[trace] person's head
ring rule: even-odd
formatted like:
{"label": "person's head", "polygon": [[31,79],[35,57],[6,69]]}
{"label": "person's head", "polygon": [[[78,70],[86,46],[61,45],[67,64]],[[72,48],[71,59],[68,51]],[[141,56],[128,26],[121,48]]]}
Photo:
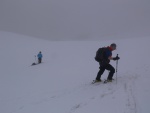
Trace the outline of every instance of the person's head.
{"label": "person's head", "polygon": [[111,50],[116,50],[117,45],[114,43],[113,43],[109,46],[113,49]]}
{"label": "person's head", "polygon": [[38,52],[41,53],[41,52],[42,51]]}

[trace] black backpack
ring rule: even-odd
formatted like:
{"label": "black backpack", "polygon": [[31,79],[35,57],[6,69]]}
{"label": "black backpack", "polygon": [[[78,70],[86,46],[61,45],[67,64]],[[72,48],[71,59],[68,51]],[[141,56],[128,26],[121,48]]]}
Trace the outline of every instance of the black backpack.
{"label": "black backpack", "polygon": [[96,53],[95,60],[98,62],[102,61],[104,58],[104,52],[105,52],[107,48],[105,47],[101,47],[103,48],[99,48]]}

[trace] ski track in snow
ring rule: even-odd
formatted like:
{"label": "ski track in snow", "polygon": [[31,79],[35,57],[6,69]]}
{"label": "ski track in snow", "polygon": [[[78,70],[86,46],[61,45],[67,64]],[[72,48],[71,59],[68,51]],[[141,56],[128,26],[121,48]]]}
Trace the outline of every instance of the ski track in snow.
{"label": "ski track in snow", "polygon": [[[29,103],[25,105],[29,105],[30,106],[21,105],[15,110],[14,110],[9,113],[18,113],[20,112],[27,107],[31,106],[35,106],[46,103],[52,103],[55,101],[61,102],[60,101],[61,99],[65,100],[65,98],[77,98],[77,101],[71,103],[72,107],[70,107],[70,111],[68,108],[68,113],[79,113],[80,111],[80,109],[88,107],[92,103],[96,101],[99,101],[110,96],[113,98],[111,99],[119,98],[115,96],[121,89],[125,95],[126,95],[124,99],[126,100],[126,103],[124,103],[126,107],[124,112],[122,113],[138,113],[137,108],[138,107],[140,107],[137,104],[137,100],[134,93],[135,93],[134,88],[135,90],[135,82],[140,75],[138,75],[134,73],[127,72],[126,74],[125,72],[123,77],[118,77],[118,82],[114,81],[111,83],[104,84],[102,83],[96,84],[92,84],[89,82],[90,83],[81,84],[71,89],[64,90],[60,92],[56,92],[56,94],[48,94],[50,93],[41,94],[41,97],[34,97],[37,95],[33,95],[29,98],[36,98],[35,101],[30,101],[28,100]],[[78,95],[83,95],[83,98],[85,93],[86,94],[87,94],[85,99],[78,99]],[[88,94],[89,92],[93,92],[89,95]],[[146,70],[150,67],[148,67],[144,69]],[[99,89],[101,91],[96,91]],[[38,98],[40,99],[37,99]],[[69,104],[68,105],[69,107]]]}
{"label": "ski track in snow", "polygon": [[[129,75],[127,76],[118,78],[118,82],[116,85],[115,81],[112,83],[103,84],[103,83],[94,84],[92,85],[96,87],[97,88],[102,88],[101,94],[97,95],[92,95],[94,96],[88,99],[91,101],[85,102],[87,101],[83,102],[84,101],[80,102],[72,107],[69,113],[73,113],[74,112],[76,113],[76,110],[81,109],[79,108],[87,106],[92,101],[98,100],[98,101],[102,99],[107,98],[107,96],[112,95],[112,99],[118,98],[115,95],[115,93],[118,93],[118,90],[122,90],[122,88],[124,92],[122,92],[126,95],[124,99],[126,100],[125,106],[126,106],[124,113],[137,113],[137,107],[140,107],[135,103],[137,103],[136,98],[134,92],[135,84],[134,86],[134,81],[136,81],[136,80],[139,75],[134,74],[136,73],[131,74],[127,73]],[[89,87],[88,84],[87,86]],[[84,85],[84,87],[83,90],[85,87]],[[92,87],[91,85],[90,87]]]}
{"label": "ski track in snow", "polygon": [[[57,105],[57,103],[59,103],[63,104],[62,102],[66,100],[68,98],[73,99],[72,103],[70,105],[68,102],[66,109],[68,109],[65,113],[79,113],[82,111],[82,107],[83,109],[87,109],[93,103],[104,100],[106,98],[111,97],[112,100],[114,100],[118,98],[117,95],[117,93],[121,92],[126,96],[123,96],[123,100],[125,100],[124,107],[125,105],[124,112],[120,112],[121,113],[139,113],[140,106],[136,103],[138,103],[137,101],[135,89],[136,87],[135,83],[137,80],[141,75],[136,73],[130,72],[126,72],[121,74],[124,76],[118,77],[117,82],[117,85],[115,80],[111,83],[104,84],[102,83],[92,84],[89,82],[80,84],[70,89],[65,89],[54,93],[44,92],[39,96],[32,94],[34,95],[26,95],[26,97],[22,97],[18,98],[18,101],[26,101],[23,99],[28,99],[25,104],[18,105],[18,107],[10,112],[11,113],[18,113],[24,111],[24,109],[27,109],[32,106],[33,107],[35,107],[42,104],[52,104]],[[145,65],[144,70],[144,71],[148,71],[149,67],[150,66]],[[82,98],[77,97],[79,96],[82,96]],[[84,99],[84,97],[85,93],[86,95]],[[30,99],[30,98],[32,98],[31,102]],[[116,103],[120,103],[119,101]],[[118,113],[120,113],[119,112],[115,112]]]}
{"label": "ski track in snow", "polygon": [[[4,113],[39,113],[43,110],[43,113],[51,112],[56,113],[99,113],[101,110],[105,113],[112,113],[112,110],[107,108],[113,108],[113,113],[148,113],[149,108],[144,106],[150,102],[148,97],[149,97],[150,92],[148,87],[149,83],[149,73],[150,66],[147,62],[143,65],[143,61],[139,60],[142,62],[139,66],[134,65],[136,59],[134,59],[133,66],[132,68],[133,72],[128,70],[130,68],[123,67],[122,71],[118,70],[117,85],[115,80],[114,82],[105,84],[101,83],[95,84],[91,84],[92,81],[89,81],[85,78],[82,82],[82,78],[78,79],[79,81],[71,83],[72,78],[69,79],[69,84],[66,79],[64,87],[62,83],[65,81],[58,83],[53,82],[49,84],[49,79],[58,77],[49,77],[39,76],[42,74],[48,76],[50,67],[51,68],[58,71],[61,66],[57,68],[53,67],[55,63],[50,62],[50,66],[46,61],[41,65],[33,67],[30,66],[22,68],[23,72],[17,66],[11,70],[12,72],[14,75],[9,76],[5,75],[5,71],[3,71],[5,80],[2,85],[7,87],[1,87],[3,92],[0,101],[2,106],[1,109]],[[57,76],[64,72],[65,67],[58,73],[54,73],[53,75]],[[76,70],[72,70],[70,73],[66,73],[66,75],[70,75],[72,73],[76,72]],[[40,69],[45,69],[37,73],[33,72]],[[37,83],[42,82],[43,86],[41,86]],[[20,71],[13,73],[15,69]],[[8,67],[7,63],[4,62],[3,64],[6,64],[6,67]],[[70,67],[70,62],[67,66],[67,68]],[[67,88],[66,82],[70,85]],[[16,61],[20,62],[21,60],[16,59]],[[20,54],[20,49],[18,49],[18,53]],[[82,76],[83,72],[80,76],[80,74],[76,77]],[[56,85],[51,87],[49,88],[50,85]],[[5,92],[8,87],[9,91]],[[65,56],[63,56],[61,60],[62,61]],[[25,83],[18,82],[20,80]],[[55,71],[51,70],[52,74]],[[63,87],[59,88],[60,84]],[[30,77],[25,76],[29,74]],[[13,48],[14,51],[17,48]],[[134,51],[137,48],[133,48]],[[75,67],[78,67],[77,63]],[[95,70],[95,67],[91,68]],[[114,79],[116,78],[114,73]],[[36,84],[32,84],[33,81]],[[18,85],[22,85],[19,88]],[[145,104],[145,100],[148,102]],[[16,43],[11,46],[13,47]],[[5,56],[5,51],[3,54]],[[84,64],[84,60],[83,63],[78,64]],[[88,72],[84,74],[89,74]],[[141,84],[139,82],[142,80]],[[22,44],[20,43],[19,47]],[[72,75],[79,74],[77,73]],[[90,67],[87,69],[91,69]],[[105,78],[108,76],[104,76]],[[12,83],[12,87],[10,87]],[[65,47],[68,48],[69,46]],[[61,76],[64,77],[68,76]],[[17,47],[19,46],[14,46]],[[58,55],[53,55],[56,56]],[[13,60],[8,60],[11,61]],[[144,74],[144,79],[143,77]],[[29,86],[28,84],[29,81]],[[13,94],[8,94],[11,93]],[[139,93],[141,94],[136,94]]]}
{"label": "ski track in snow", "polygon": [[[129,76],[127,76],[123,78],[122,77],[118,78],[118,82],[117,85],[115,81],[111,83],[103,84],[104,83],[96,84],[82,84],[78,86],[73,88],[74,89],[70,89],[62,91],[59,93],[51,95],[48,94],[41,98],[41,97],[35,97],[40,99],[34,99],[37,100],[29,103],[27,104],[31,106],[36,106],[40,104],[49,103],[49,102],[51,103],[55,101],[59,101],[59,99],[61,99],[66,100],[64,99],[68,97],[73,98],[78,98],[78,96],[75,96],[77,95],[81,95],[81,93],[89,92],[90,90],[93,91],[95,91],[95,93],[93,92],[93,94],[88,96],[88,98],[82,100],[77,100],[77,102],[73,102],[72,107],[71,106],[69,111],[68,109],[68,113],[79,113],[81,108],[85,107],[89,105],[90,107],[90,103],[92,103],[96,101],[96,100],[99,101],[110,96],[114,99],[118,97],[115,96],[115,92],[116,93],[120,92],[117,90],[121,90],[123,89],[126,96],[125,98],[126,102],[125,104],[126,108],[126,112],[125,110],[124,113],[137,113],[137,110],[136,99],[134,95],[134,82],[137,78],[137,76],[133,76],[136,74],[129,75],[130,74],[129,73],[125,73]],[[18,112],[22,110],[26,107],[29,107],[27,106],[22,105],[18,107],[19,108],[11,112],[12,113]],[[96,92],[97,90],[98,89],[102,90],[100,92]],[[34,96],[30,98],[34,98],[35,95],[32,95]],[[75,93],[76,95],[73,95]],[[44,94],[40,95],[42,96]]]}
{"label": "ski track in snow", "polygon": [[134,82],[136,79],[137,78],[131,75],[128,79],[129,79],[131,80],[127,80],[124,84],[124,90],[126,94],[127,98],[126,103],[127,111],[124,113],[137,113],[137,110],[136,99],[134,95],[134,90],[133,92],[135,85],[134,87]]}
{"label": "ski track in snow", "polygon": [[[71,98],[78,98],[77,96],[73,95],[75,93],[78,95],[78,93],[82,94],[81,93],[90,91],[91,89],[95,89],[95,90],[99,89],[103,89],[102,90],[100,94],[96,93],[90,96],[88,96],[88,99],[78,100],[78,102],[75,102],[72,106],[68,112],[69,113],[78,113],[82,107],[86,107],[88,105],[93,101],[93,102],[97,100],[98,101],[100,101],[102,99],[107,98],[107,96],[111,95],[113,99],[117,98],[116,96],[115,98],[115,93],[119,92],[117,91],[117,87],[119,90],[124,89],[124,92],[126,96],[126,104],[125,102],[126,107],[126,111],[123,113],[137,113],[137,110],[136,99],[134,95],[134,91],[133,90],[135,86],[134,85],[134,81],[135,81],[137,77],[130,75],[128,75],[127,79],[123,78],[118,78],[118,84],[116,85],[115,81],[112,83],[102,84],[104,83],[96,84],[83,84],[76,87],[72,89],[69,89],[60,93],[56,95],[54,95],[50,97],[46,97],[37,101],[32,103],[33,105],[40,104],[47,102],[54,101],[58,100],[62,98],[65,100],[65,98],[69,96]],[[21,106],[19,109],[22,108]],[[125,82],[122,82],[123,81]]]}

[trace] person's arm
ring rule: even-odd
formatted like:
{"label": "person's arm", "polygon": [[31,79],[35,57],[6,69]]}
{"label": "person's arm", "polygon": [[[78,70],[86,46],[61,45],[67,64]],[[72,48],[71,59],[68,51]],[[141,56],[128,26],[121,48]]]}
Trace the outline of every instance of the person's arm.
{"label": "person's arm", "polygon": [[110,60],[114,60],[114,57],[111,56],[107,58]]}
{"label": "person's arm", "polygon": [[121,58],[117,56],[115,57],[113,57],[112,60],[119,60]]}

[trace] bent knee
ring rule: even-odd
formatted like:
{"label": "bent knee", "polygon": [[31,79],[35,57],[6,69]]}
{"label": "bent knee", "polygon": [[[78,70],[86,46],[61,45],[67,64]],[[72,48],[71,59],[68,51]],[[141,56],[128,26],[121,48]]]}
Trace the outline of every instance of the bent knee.
{"label": "bent knee", "polygon": [[115,73],[115,68],[112,68],[111,71],[113,73]]}

